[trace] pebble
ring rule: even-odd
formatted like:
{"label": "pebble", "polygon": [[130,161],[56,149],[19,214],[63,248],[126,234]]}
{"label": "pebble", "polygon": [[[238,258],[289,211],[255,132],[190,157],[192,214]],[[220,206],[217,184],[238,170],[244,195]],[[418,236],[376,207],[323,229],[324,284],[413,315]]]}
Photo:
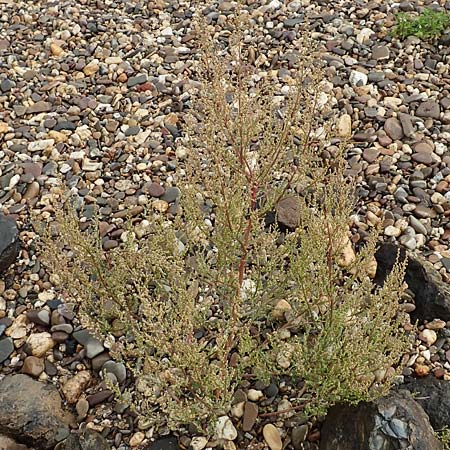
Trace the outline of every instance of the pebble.
{"label": "pebble", "polygon": [[36,333],[32,334],[27,338],[26,343],[31,355],[39,358],[44,356],[48,351],[54,347],[55,343],[51,336],[48,332],[42,332],[40,333]]}
{"label": "pebble", "polygon": [[2,363],[11,355],[14,350],[14,346],[12,338],[7,337],[7,338],[0,339],[0,363]]}
{"label": "pebble", "polygon": [[73,377],[68,380],[62,387],[62,391],[66,399],[69,404],[76,404],[80,396],[87,386],[91,380],[91,376],[90,371],[84,370],[79,372]]}
{"label": "pebble", "polygon": [[264,439],[271,450],[282,450],[282,442],[279,430],[272,424],[266,424],[263,428],[263,433]]}
{"label": "pebble", "polygon": [[206,447],[208,443],[208,439],[205,437],[199,436],[195,436],[197,437],[193,437],[190,444],[192,448],[192,450],[202,450]]}
{"label": "pebble", "polygon": [[432,329],[425,329],[420,332],[419,333],[419,339],[426,343],[429,346],[433,345],[436,341],[437,340],[437,336],[436,332]]}
{"label": "pebble", "polygon": [[98,355],[104,351],[104,347],[102,343],[97,339],[92,336],[88,331],[84,330],[73,332],[73,336],[75,340],[85,347],[87,357],[91,359]]}
{"label": "pebble", "polygon": [[258,405],[252,402],[246,401],[244,407],[244,412],[243,416],[242,427],[243,431],[251,431],[255,423],[258,416]]}
{"label": "pebble", "polygon": [[145,439],[145,435],[143,432],[137,431],[139,432],[134,433],[132,437],[130,439],[129,443],[131,447],[136,447],[140,445],[143,441]]}
{"label": "pebble", "polygon": [[23,363],[22,369],[22,373],[24,373],[36,378],[39,377],[44,370],[44,361],[42,358],[38,358],[34,356],[29,356],[27,357],[26,357]]}
{"label": "pebble", "polygon": [[78,415],[78,421],[81,421],[86,417],[89,410],[89,402],[84,398],[82,397],[77,400],[76,407],[76,411]]}
{"label": "pebble", "polygon": [[222,416],[217,419],[215,430],[215,438],[233,441],[232,440],[236,439],[237,435],[237,431],[233,424],[231,420],[228,416]]}

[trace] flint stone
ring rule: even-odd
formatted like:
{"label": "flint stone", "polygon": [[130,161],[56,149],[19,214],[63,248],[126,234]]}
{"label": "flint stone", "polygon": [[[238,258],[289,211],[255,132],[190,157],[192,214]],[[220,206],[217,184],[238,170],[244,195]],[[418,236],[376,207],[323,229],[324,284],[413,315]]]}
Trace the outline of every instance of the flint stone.
{"label": "flint stone", "polygon": [[450,426],[450,382],[445,380],[439,379],[433,376],[427,376],[429,377],[413,379],[409,382],[402,385],[402,389],[406,389],[411,392],[415,399],[422,407],[428,415],[432,426],[436,431]]}
{"label": "flint stone", "polygon": [[336,405],[330,409],[321,430],[320,450],[393,450],[401,448],[407,448],[411,450],[443,450],[442,444],[435,436],[427,415],[422,408],[413,398],[409,391],[402,390],[398,392],[393,392],[382,398],[370,403],[361,402],[358,406]]}
{"label": "flint stone", "polygon": [[56,388],[52,385],[38,382],[25,374],[7,375],[0,383],[0,428],[0,433],[9,436],[18,442],[41,449],[48,449],[53,448],[60,441],[68,437],[70,431],[68,426],[75,423],[73,416],[61,409],[61,398]]}
{"label": "flint stone", "polygon": [[15,261],[19,254],[20,248],[20,244],[18,230],[15,221],[1,213],[0,214],[0,273],[7,270],[11,264]]}
{"label": "flint stone", "polygon": [[95,338],[86,330],[80,330],[73,333],[73,336],[76,341],[85,347],[87,357],[91,359],[103,352],[104,348],[102,344],[99,340]]}
{"label": "flint stone", "polygon": [[[422,324],[424,320],[430,321],[436,319],[450,321],[450,287],[447,283],[443,282],[442,277],[430,263],[419,258],[409,256],[405,276],[405,280],[410,290],[414,293],[416,309],[411,314],[411,318],[413,322],[418,321]],[[384,243],[379,246],[375,255],[377,262],[377,272],[374,281],[381,286],[389,273],[390,273],[399,253],[399,261],[404,261],[407,255],[405,249],[390,243]]]}

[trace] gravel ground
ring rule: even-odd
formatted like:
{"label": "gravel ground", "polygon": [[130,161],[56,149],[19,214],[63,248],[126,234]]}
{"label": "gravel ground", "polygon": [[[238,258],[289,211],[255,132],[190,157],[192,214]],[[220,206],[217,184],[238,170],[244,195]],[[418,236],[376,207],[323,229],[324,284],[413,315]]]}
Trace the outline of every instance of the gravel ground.
{"label": "gravel ground", "polygon": [[[103,367],[124,386],[129,382],[124,365],[109,361],[108,346],[85,333],[70,304],[62,304],[54,290],[59,280],[48,276],[40,264],[29,219],[50,220],[61,199],[60,178],[76,194],[83,216],[89,219],[98,205],[105,251],[121,244],[125,216],[133,215],[137,229],[145,230],[143,210],[147,207],[173,215],[177,210],[176,168],[183,163],[185,152],[179,143],[183,132],[183,115],[190,107],[198,85],[192,69],[195,53],[190,46],[193,37],[192,18],[197,6],[219,36],[226,31],[226,21],[234,14],[236,3],[227,1],[208,4],[181,0],[131,1],[30,1],[0,0],[0,210],[17,219],[23,247],[18,264],[0,283],[0,334],[8,337],[0,341],[1,374],[21,371],[61,386],[65,400],[76,408],[79,421],[106,435],[115,449],[125,449],[147,443],[153,430],[113,402],[97,372]],[[449,226],[450,206],[450,105],[448,67],[450,47],[425,43],[413,37],[400,42],[389,35],[396,11],[418,11],[430,2],[415,2],[323,0],[266,1],[246,2],[253,23],[249,38],[254,49],[254,64],[260,72],[276,76],[281,90],[291,54],[297,50],[307,16],[313,37],[323,50],[327,80],[322,99],[340,116],[337,134],[355,133],[348,151],[348,173],[358,180],[358,203],[352,227],[354,244],[363,239],[369,229],[381,223],[384,237],[426,257],[448,282],[450,278]],[[263,435],[278,434],[294,448],[316,448],[320,435],[316,427],[290,412],[270,416],[268,407],[280,411],[293,406],[289,383],[243,386],[237,395],[233,418],[244,417],[245,427],[238,426],[238,448],[264,448]],[[436,320],[422,329],[403,375],[432,373],[439,378],[450,379],[450,324]],[[408,312],[415,308],[412,297],[404,306]],[[186,435],[180,443],[189,446],[190,438]],[[207,444],[198,438],[195,449]]]}

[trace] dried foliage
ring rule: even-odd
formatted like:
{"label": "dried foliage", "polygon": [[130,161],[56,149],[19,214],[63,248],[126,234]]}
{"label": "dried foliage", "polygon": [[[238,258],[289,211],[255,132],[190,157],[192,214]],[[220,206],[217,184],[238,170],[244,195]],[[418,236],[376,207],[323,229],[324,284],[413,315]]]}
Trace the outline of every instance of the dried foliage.
{"label": "dried foliage", "polygon": [[[353,208],[353,185],[343,176],[344,160],[340,148],[328,148],[331,124],[321,98],[322,73],[311,43],[306,40],[282,96],[273,90],[269,75],[261,80],[248,63],[248,51],[238,30],[234,30],[226,47],[203,44],[202,72],[203,80],[199,103],[187,122],[188,134],[184,143],[189,149],[185,169],[179,171],[178,184],[182,192],[181,209],[175,220],[156,214],[149,215],[149,234],[138,239],[131,224],[124,245],[109,252],[103,251],[95,220],[88,232],[81,232],[76,212],[69,208],[57,215],[57,230],[49,231],[41,249],[47,266],[58,274],[66,297],[79,304],[87,326],[110,339],[115,355],[127,362],[136,379],[136,388],[129,398],[140,412],[173,428],[187,422],[202,426],[229,410],[232,394],[245,375],[264,380],[286,375],[303,382],[306,389],[301,399],[308,414],[321,414],[336,401],[356,402],[379,395],[390,385],[394,373],[375,379],[375,374],[397,364],[407,345],[396,310],[402,290],[402,267],[396,267],[382,288],[376,288],[370,279],[376,236],[355,256],[348,237],[349,221]],[[269,219],[282,198],[293,197],[298,226],[287,231]]]}

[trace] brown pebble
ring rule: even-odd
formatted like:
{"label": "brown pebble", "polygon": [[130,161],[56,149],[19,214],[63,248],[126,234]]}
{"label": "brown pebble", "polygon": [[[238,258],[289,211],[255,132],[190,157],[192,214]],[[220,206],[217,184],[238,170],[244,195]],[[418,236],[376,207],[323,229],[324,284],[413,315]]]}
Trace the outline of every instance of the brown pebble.
{"label": "brown pebble", "polygon": [[76,409],[78,416],[78,421],[82,420],[86,417],[89,410],[89,403],[85,398],[81,398],[77,401],[76,405]]}
{"label": "brown pebble", "polygon": [[145,187],[145,191],[150,195],[153,197],[161,197],[165,192],[165,188],[158,183],[154,182],[151,183],[148,183]]}
{"label": "brown pebble", "polygon": [[114,248],[118,247],[119,244],[117,240],[113,240],[109,239],[103,243],[103,248],[106,250],[110,250]]}
{"label": "brown pebble", "polygon": [[25,358],[22,368],[22,373],[27,374],[29,375],[37,378],[44,370],[44,359],[33,356],[29,356]]}
{"label": "brown pebble", "polygon": [[56,331],[52,333],[52,338],[55,342],[59,343],[63,343],[67,340],[69,336],[66,332],[62,331]]}
{"label": "brown pebble", "polygon": [[243,425],[242,427],[243,431],[251,431],[255,423],[258,416],[258,405],[252,402],[246,401],[244,407]]}
{"label": "brown pebble", "polygon": [[430,367],[426,365],[422,364],[416,364],[414,368],[414,370],[415,374],[419,377],[424,377],[428,375],[430,371]]}
{"label": "brown pebble", "polygon": [[35,182],[30,183],[27,188],[22,198],[25,200],[30,200],[38,196],[40,190],[40,186],[38,182],[34,181]]}
{"label": "brown pebble", "polygon": [[92,407],[107,400],[112,394],[113,393],[109,390],[104,390],[91,395],[90,394],[87,398],[88,403],[89,402],[90,407]]}
{"label": "brown pebble", "polygon": [[441,379],[443,378],[446,372],[447,371],[443,368],[438,368],[433,371],[433,374],[436,378]]}

